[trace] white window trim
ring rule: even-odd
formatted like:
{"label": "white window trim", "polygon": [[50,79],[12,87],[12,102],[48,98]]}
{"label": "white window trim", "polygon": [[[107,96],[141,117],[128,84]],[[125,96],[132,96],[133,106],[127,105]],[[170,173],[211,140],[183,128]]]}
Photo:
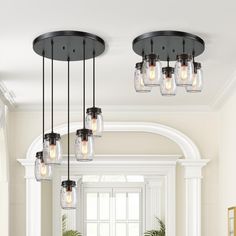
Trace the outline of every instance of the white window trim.
{"label": "white window trim", "polygon": [[[83,226],[82,227],[79,231],[84,235],[86,235],[85,222],[84,218],[82,217],[81,216],[80,212],[83,212],[84,217],[85,216],[86,208],[86,193],[93,192],[91,193],[96,192],[100,193],[105,192],[109,192],[111,196],[111,201],[113,200],[113,197],[115,193],[120,192],[124,192],[128,193],[137,192],[140,194],[140,216],[138,220],[134,220],[137,221],[140,225],[140,232],[142,233],[145,228],[145,213],[144,215],[145,209],[145,184],[143,183],[116,183],[110,182],[112,183],[97,183],[99,184],[93,183],[85,183],[81,184],[82,192],[83,192],[81,197],[82,201],[82,208],[77,210],[77,214],[79,215],[78,220],[79,224]],[[114,212],[110,212],[110,215],[111,213],[113,218],[114,216]],[[109,204],[114,204],[114,202],[109,202],[111,203]],[[109,218],[109,223],[111,223],[111,221]],[[114,228],[113,228],[109,230],[114,230]],[[99,211],[98,214],[99,216]],[[126,219],[125,222],[127,221]]]}

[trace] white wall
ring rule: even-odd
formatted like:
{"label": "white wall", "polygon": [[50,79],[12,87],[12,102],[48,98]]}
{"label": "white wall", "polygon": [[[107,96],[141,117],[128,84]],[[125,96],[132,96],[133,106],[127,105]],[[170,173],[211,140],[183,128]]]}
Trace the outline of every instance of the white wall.
{"label": "white wall", "polygon": [[236,206],[236,188],[235,184],[236,174],[236,117],[236,91],[230,97],[223,106],[220,111],[220,122],[219,145],[219,227],[220,225],[219,231],[219,235],[228,235],[227,222],[227,208],[232,206]]}
{"label": "white wall", "polygon": [[[110,121],[131,121],[156,122],[176,128],[190,137],[196,144],[199,148],[203,157],[212,160],[204,170],[203,191],[203,232],[202,236],[219,235],[216,225],[218,212],[217,211],[218,200],[217,196],[218,178],[218,115],[214,112],[189,112],[149,113],[145,112],[123,113],[122,112],[110,113],[105,113],[105,120]],[[10,190],[11,195],[10,204],[11,229],[10,236],[25,236],[25,183],[23,178],[24,174],[24,170],[22,166],[15,161],[19,158],[25,158],[26,152],[28,147],[31,143],[41,132],[41,112],[11,112],[10,117],[10,160],[10,179],[11,183]],[[154,137],[143,134],[134,134],[118,135],[110,133],[105,135],[103,139],[99,140],[99,148],[97,148],[97,152],[102,154],[114,152],[118,150],[116,144],[123,137],[124,146],[123,153],[139,153],[142,151],[140,147],[132,150],[135,145],[136,139],[143,144],[143,153],[151,152],[150,154],[161,152],[161,154],[167,154],[180,152],[177,147],[165,139],[158,137],[155,138],[157,145],[153,146]],[[184,185],[182,169],[178,167],[177,196],[177,236],[184,235]],[[66,112],[55,112],[55,125],[63,124],[66,120]],[[78,121],[81,116],[80,112],[71,114],[71,121]],[[50,236],[50,229],[47,229],[44,236]],[[46,221],[44,225],[50,225],[50,222]],[[162,147],[158,147],[159,140]],[[133,143],[132,144],[130,149],[129,143]],[[48,189],[47,185],[44,189]],[[150,145],[150,148],[146,148]]]}
{"label": "white wall", "polygon": [[0,184],[1,188],[0,201],[0,226],[1,232],[4,236],[9,234],[9,182],[8,163],[9,165],[8,158],[7,135],[8,135],[7,124],[8,116],[8,112],[4,104],[3,104],[0,99]]}

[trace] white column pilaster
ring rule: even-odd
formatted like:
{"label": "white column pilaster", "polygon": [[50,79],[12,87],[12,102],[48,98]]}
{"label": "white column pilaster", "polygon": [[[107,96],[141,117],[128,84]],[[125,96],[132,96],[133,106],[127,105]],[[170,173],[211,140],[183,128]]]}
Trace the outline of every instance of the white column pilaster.
{"label": "white column pilaster", "polygon": [[30,160],[20,159],[22,160],[18,160],[21,164],[21,165],[25,167],[26,190],[26,236],[41,236],[41,183],[36,181],[35,179],[34,172],[34,162]]}
{"label": "white column pilaster", "polygon": [[203,160],[205,159],[197,160],[190,160],[186,159],[184,160],[179,160],[179,163],[184,167],[185,189],[185,198],[186,205],[185,203],[186,219],[185,223],[186,227],[185,234],[187,236],[201,236],[201,190],[202,172],[202,168],[210,161],[208,160]]}
{"label": "white column pilaster", "polygon": [[146,205],[145,210],[146,208],[146,229],[150,230],[153,229],[157,228],[158,224],[156,217],[160,218],[158,219],[163,219],[165,216],[164,208],[165,204],[165,178],[163,177],[146,177],[145,175],[146,193],[146,197],[145,201]]}

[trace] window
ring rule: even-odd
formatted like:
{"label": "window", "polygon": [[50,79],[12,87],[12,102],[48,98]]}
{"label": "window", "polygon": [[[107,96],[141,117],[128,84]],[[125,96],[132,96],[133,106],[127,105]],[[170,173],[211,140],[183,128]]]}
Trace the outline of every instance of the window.
{"label": "window", "polygon": [[144,176],[140,175],[126,175],[128,176],[122,175],[100,175],[102,176],[96,175],[84,175],[82,178],[82,182],[116,182],[134,182],[138,183],[140,182],[144,182]]}
{"label": "window", "polygon": [[90,187],[88,188],[84,187],[84,198],[85,202],[84,215],[84,231],[86,236],[140,236],[142,231],[142,188],[125,187],[119,188],[121,187],[112,188],[108,187],[104,188],[94,188]]}

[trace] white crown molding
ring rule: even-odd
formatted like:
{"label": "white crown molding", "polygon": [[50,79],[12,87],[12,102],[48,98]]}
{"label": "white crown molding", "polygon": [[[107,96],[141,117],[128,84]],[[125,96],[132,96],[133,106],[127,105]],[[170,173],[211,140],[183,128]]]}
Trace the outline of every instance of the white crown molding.
{"label": "white crown molding", "polygon": [[[102,109],[104,114],[107,113],[144,113],[142,112],[149,113],[163,113],[184,112],[212,112],[213,110],[210,106],[204,105],[193,105],[195,106],[187,105],[162,105],[111,105],[98,105],[103,108]],[[18,105],[11,111],[18,112],[29,112],[33,111],[38,112],[36,111],[41,112],[42,108],[43,107],[39,104],[34,104],[36,105]],[[66,111],[66,105],[64,106],[54,104],[54,110],[55,112]],[[71,105],[71,112],[80,112],[82,111],[81,106],[79,106]],[[50,107],[45,107],[46,111],[50,111]],[[89,107],[89,104],[86,106]]]}
{"label": "white crown molding", "polygon": [[222,85],[222,89],[216,94],[212,100],[212,102],[208,105],[214,110],[218,110],[223,106],[226,101],[230,96],[236,87],[236,72],[235,72],[231,75],[230,79],[225,82],[226,83]]}
{"label": "white crown molding", "polygon": [[15,96],[12,91],[9,91],[5,85],[3,81],[0,81],[0,98],[3,103],[8,106],[9,110],[15,110],[16,108],[15,99],[14,101]]}
{"label": "white crown molding", "polygon": [[[178,160],[184,156],[180,155],[177,155],[179,154],[173,155],[174,154],[166,155],[151,155],[147,154],[147,155],[125,154],[98,154],[100,155],[95,155],[94,158],[93,162],[79,162],[75,159],[74,155],[70,155],[71,159],[71,165],[76,166],[83,166],[104,165],[135,165],[133,164],[140,165],[151,164],[156,165],[154,164],[163,165],[176,165],[177,161]],[[18,159],[17,160],[21,165],[26,167],[29,166],[34,166],[35,159]],[[63,155],[63,159],[64,159],[61,164],[63,166],[67,166],[67,155]]]}

